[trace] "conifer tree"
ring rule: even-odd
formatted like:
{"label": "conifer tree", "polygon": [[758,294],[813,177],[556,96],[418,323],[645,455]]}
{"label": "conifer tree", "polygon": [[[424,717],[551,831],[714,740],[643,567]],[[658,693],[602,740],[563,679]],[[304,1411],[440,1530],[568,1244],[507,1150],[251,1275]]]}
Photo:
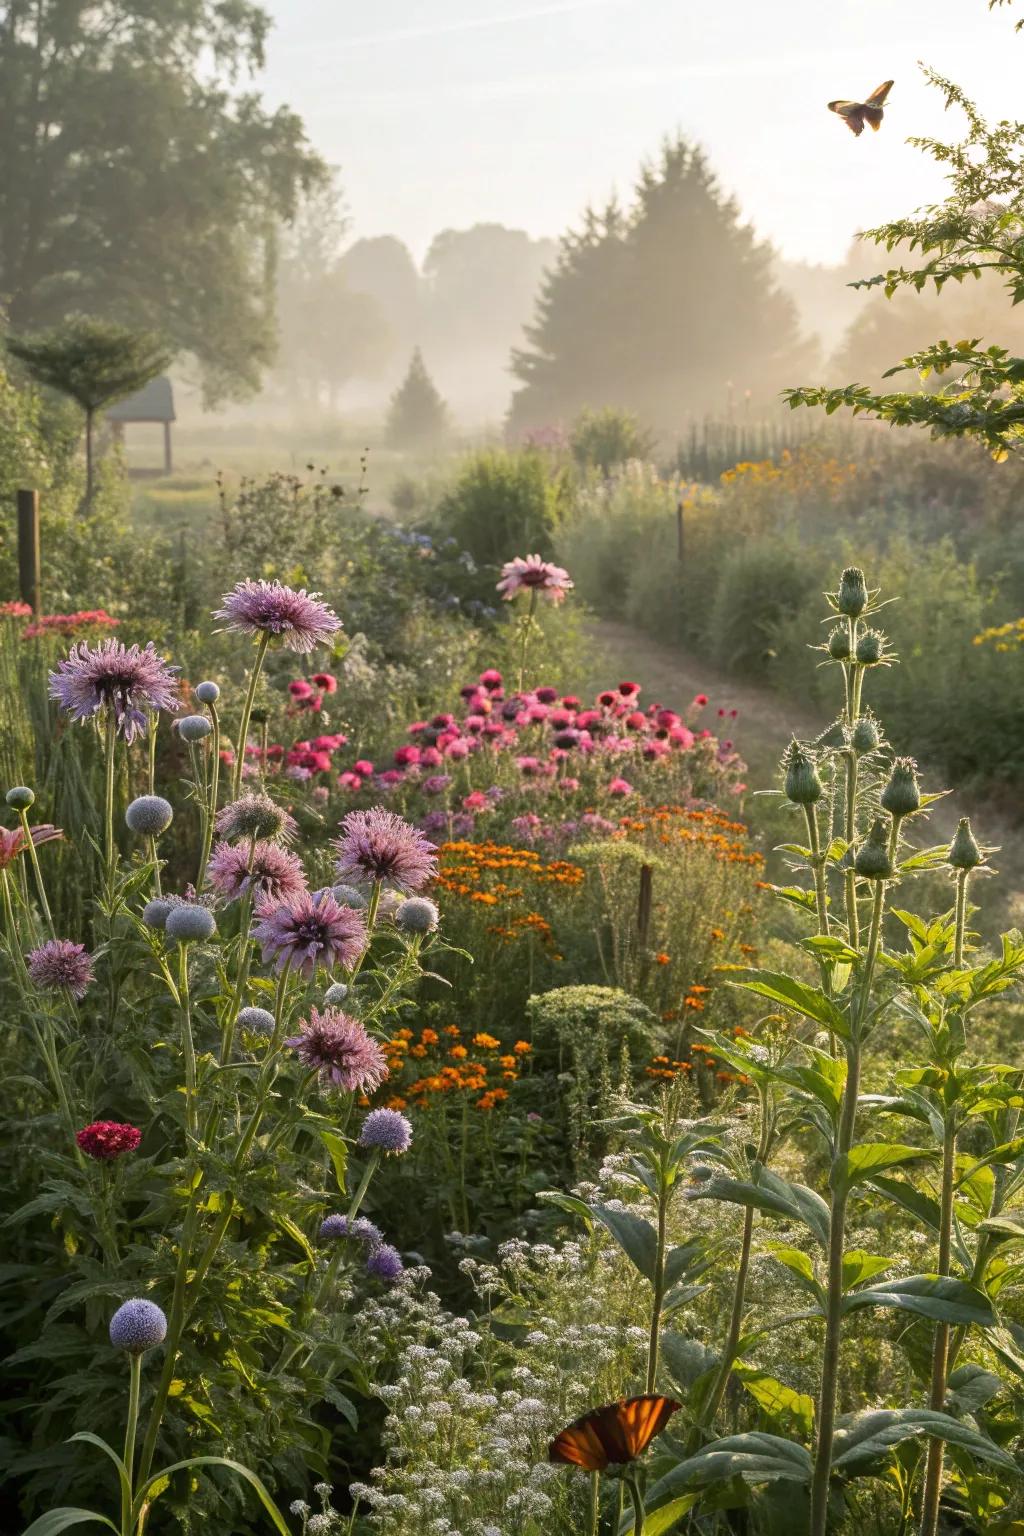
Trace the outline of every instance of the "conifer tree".
{"label": "conifer tree", "polygon": [[389,444],[400,449],[437,447],[447,433],[449,424],[447,407],[428,372],[419,347],[413,352],[408,371],[402,384],[392,397],[386,425],[386,434]]}

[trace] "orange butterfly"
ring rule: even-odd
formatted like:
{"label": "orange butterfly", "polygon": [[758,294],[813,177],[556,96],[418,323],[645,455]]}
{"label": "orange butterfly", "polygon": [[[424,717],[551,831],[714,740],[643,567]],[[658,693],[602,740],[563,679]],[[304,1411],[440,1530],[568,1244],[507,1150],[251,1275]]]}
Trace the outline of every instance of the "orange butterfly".
{"label": "orange butterfly", "polygon": [[835,100],[828,103],[828,108],[839,115],[853,133],[858,137],[862,132],[866,121],[877,132],[883,119],[883,107],[894,82],[890,80],[880,85],[864,102],[848,100]]}
{"label": "orange butterfly", "polygon": [[663,1430],[671,1416],[682,1407],[678,1401],[659,1395],[642,1395],[600,1407],[580,1417],[560,1432],[549,1445],[549,1458],[552,1462],[576,1465],[590,1471],[602,1471],[611,1463],[621,1464],[633,1461],[642,1455],[652,1439]]}

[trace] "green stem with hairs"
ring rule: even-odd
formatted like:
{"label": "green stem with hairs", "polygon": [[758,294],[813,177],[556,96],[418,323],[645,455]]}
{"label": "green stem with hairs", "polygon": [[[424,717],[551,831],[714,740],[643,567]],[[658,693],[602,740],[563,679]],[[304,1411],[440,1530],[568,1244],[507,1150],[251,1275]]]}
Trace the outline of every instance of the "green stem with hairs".
{"label": "green stem with hairs", "polygon": [[631,1472],[624,1474],[623,1480],[628,1487],[633,1505],[634,1515],[634,1536],[643,1536],[645,1520],[645,1508],[636,1473]]}
{"label": "green stem with hairs", "polygon": [[130,1357],[130,1380],[129,1401],[123,1459],[127,1475],[127,1484],[122,1487],[121,1522],[123,1536],[132,1536],[132,1510],[134,1499],[134,1484],[133,1477],[136,1435],[138,1424],[142,1354],[133,1352]]}
{"label": "green stem with hairs", "polygon": [[655,1393],[659,1361],[660,1336],[665,1287],[665,1271],[667,1240],[667,1220],[670,1191],[665,1168],[662,1166],[659,1188],[657,1238],[653,1287],[652,1312],[649,1339],[646,1393]]}
{"label": "green stem with hairs", "polygon": [[198,1109],[196,1099],[196,1060],[192,1027],[188,959],[188,944],[181,943],[179,954],[179,977],[178,992],[181,1015],[182,1049],[185,1073],[186,1123],[189,1141],[194,1141],[198,1133]]}
{"label": "green stem with hairs", "polygon": [[44,885],[41,868],[35,843],[33,839],[26,809],[19,807],[19,814],[40,906],[43,913],[46,925],[52,938],[56,938],[56,932]]}
{"label": "green stem with hairs", "polygon": [[197,884],[197,892],[201,892],[205,882],[207,865],[210,855],[215,824],[218,808],[220,760],[220,726],[219,715],[214,702],[208,706],[213,728],[211,743],[212,752],[208,798]]}
{"label": "green stem with hairs", "polygon": [[533,586],[530,590],[530,600],[527,614],[522,624],[519,670],[517,691],[521,693],[523,691],[529,640],[533,624],[537,600],[537,589]]}
{"label": "green stem with hairs", "polygon": [[845,838],[847,845],[847,867],[844,874],[847,939],[851,947],[857,948],[859,943],[859,918],[856,895],[856,873],[854,868],[852,851],[857,836],[856,813],[856,804],[858,788],[859,764],[857,756],[852,747],[847,750],[846,759]]}
{"label": "green stem with hairs", "polygon": [[235,758],[232,775],[231,796],[233,800],[238,798],[240,787],[250,720],[258,683],[269,645],[270,635],[265,632],[260,634],[255,661],[251,671],[239,726],[238,738],[235,744]]}
{"label": "green stem with hairs", "polygon": [[114,837],[114,799],[115,753],[117,721],[112,708],[107,707],[105,719],[105,792],[104,837],[105,878],[108,901],[112,899],[116,858],[116,847]]}
{"label": "green stem with hairs", "polygon": [[162,894],[160,863],[155,836],[150,835],[148,841],[150,858],[153,868],[153,886],[155,894],[159,898]]}

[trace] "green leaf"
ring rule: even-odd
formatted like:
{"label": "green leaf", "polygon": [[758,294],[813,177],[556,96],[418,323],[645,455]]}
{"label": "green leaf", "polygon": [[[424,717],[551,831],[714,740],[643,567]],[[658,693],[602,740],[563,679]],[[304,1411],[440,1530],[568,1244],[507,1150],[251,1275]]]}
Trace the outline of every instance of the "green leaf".
{"label": "green leaf", "polygon": [[894,1260],[879,1256],[873,1256],[862,1250],[850,1250],[844,1253],[842,1263],[842,1286],[845,1291],[883,1272],[893,1264]]}
{"label": "green leaf", "polygon": [[111,1530],[118,1536],[117,1527],[105,1516],[96,1512],[72,1507],[61,1507],[48,1512],[33,1522],[24,1532],[22,1536],[56,1536],[73,1526],[88,1523],[99,1523]]}
{"label": "green leaf", "polygon": [[798,1221],[807,1226],[822,1245],[827,1247],[830,1218],[829,1206],[815,1192],[804,1186],[790,1183],[764,1167],[756,1169],[756,1182],[741,1181],[717,1174],[687,1190],[690,1199],[707,1198],[718,1199],[747,1206]]}
{"label": "green leaf", "polygon": [[894,1446],[910,1438],[934,1438],[959,1447],[1016,1475],[1018,1470],[1015,1460],[986,1437],[948,1414],[927,1409],[906,1408],[895,1410],[876,1410],[842,1422],[835,1435],[832,1466],[833,1471],[850,1476],[864,1475],[880,1459],[886,1457]]}
{"label": "green leaf", "polygon": [[869,1306],[880,1306],[909,1311],[934,1321],[987,1328],[995,1326],[997,1318],[989,1298],[980,1290],[964,1281],[951,1277],[924,1274],[887,1282],[852,1293],[845,1298],[843,1304],[844,1314]]}
{"label": "green leaf", "polygon": [[975,1363],[968,1363],[952,1371],[947,1383],[948,1404],[956,1413],[975,1413],[1003,1390],[1004,1384],[996,1374]]}
{"label": "green leaf", "polygon": [[[700,1494],[685,1494],[651,1513],[646,1514],[642,1530],[642,1536],[662,1536],[673,1528],[682,1516],[690,1511],[700,1500]],[[619,1536],[632,1536],[635,1528],[635,1515],[627,1509],[618,1527]]]}
{"label": "green leaf", "polygon": [[910,1161],[928,1157],[928,1153],[920,1148],[898,1144],[897,1143],[862,1143],[852,1148],[849,1153],[838,1156],[832,1164],[831,1183],[833,1188],[847,1190],[856,1184],[888,1169]]}
{"label": "green leaf", "polygon": [[798,1442],[763,1432],[748,1432],[713,1441],[697,1454],[682,1461],[656,1483],[647,1496],[655,1505],[661,1497],[680,1488],[706,1488],[738,1477],[750,1485],[780,1480],[810,1483],[813,1468],[810,1452]]}
{"label": "green leaf", "polygon": [[338,1190],[343,1196],[346,1192],[346,1182],[348,1155],[348,1146],[345,1138],[335,1131],[320,1129],[318,1133],[320,1140],[329,1154],[333,1167]]}
{"label": "green leaf", "polygon": [[[153,1476],[137,1490],[133,1508],[133,1524],[137,1523],[142,1508],[153,1485],[163,1478],[172,1476],[175,1472],[199,1466],[222,1466],[241,1477],[251,1485],[264,1508],[267,1512],[280,1536],[291,1536],[291,1532],[276,1504],[258,1476],[242,1464],[230,1459],[216,1456],[198,1456],[172,1464]],[[50,1533],[35,1532],[35,1536],[50,1536]]]}
{"label": "green leaf", "polygon": [[93,1432],[81,1431],[70,1436],[67,1443],[80,1442],[90,1444],[96,1447],[112,1461],[118,1472],[122,1495],[130,1500],[131,1494],[131,1487],[127,1469],[123,1460],[107,1442]]}
{"label": "green leaf", "polygon": [[805,1439],[810,1439],[813,1430],[814,1404],[810,1396],[787,1386],[765,1372],[742,1364],[734,1364],[733,1372],[765,1413],[774,1418],[790,1418]]}
{"label": "green leaf", "polygon": [[845,1039],[849,1038],[849,1027],[845,1017],[822,991],[806,985],[784,974],[762,970],[728,971],[727,978],[730,983],[794,1010]]}
{"label": "green leaf", "polygon": [[977,1231],[993,1234],[1000,1243],[1007,1246],[1024,1243],[1024,1214],[1005,1213],[986,1218],[978,1224]]}
{"label": "green leaf", "polygon": [[770,1243],[766,1245],[768,1252],[791,1272],[799,1285],[821,1302],[824,1296],[823,1288],[815,1277],[813,1263],[809,1255],[802,1250],[776,1243]]}
{"label": "green leaf", "polygon": [[889,1179],[877,1176],[870,1179],[871,1186],[885,1195],[932,1229],[938,1231],[940,1223],[940,1213],[938,1203],[905,1180]]}
{"label": "green leaf", "polygon": [[316,1256],[306,1236],[294,1221],[289,1217],[280,1212],[275,1212],[274,1219],[276,1223],[300,1248],[312,1266],[316,1265]]}
{"label": "green leaf", "polygon": [[643,1218],[628,1211],[615,1209],[599,1204],[590,1205],[590,1210],[607,1229],[641,1274],[653,1285],[655,1278],[657,1251],[657,1235],[652,1225]]}
{"label": "green leaf", "polygon": [[538,1201],[551,1205],[583,1220],[587,1227],[588,1231],[593,1229],[593,1214],[591,1208],[582,1199],[555,1191],[546,1191],[539,1191],[536,1197]]}

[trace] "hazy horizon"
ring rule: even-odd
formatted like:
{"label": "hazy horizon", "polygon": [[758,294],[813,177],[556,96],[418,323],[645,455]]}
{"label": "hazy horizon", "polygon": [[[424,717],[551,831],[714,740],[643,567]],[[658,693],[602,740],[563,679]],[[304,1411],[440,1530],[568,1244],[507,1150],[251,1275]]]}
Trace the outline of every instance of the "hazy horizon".
{"label": "hazy horizon", "polygon": [[[381,0],[372,20],[342,18],[335,0],[269,0],[275,23],[268,45],[267,95],[300,111],[314,146],[340,169],[355,238],[393,232],[409,245],[418,262],[438,230],[496,221],[540,237],[560,235],[588,201],[603,202],[613,190],[627,197],[640,162],[677,130],[702,143],[725,189],[736,196],[746,218],[790,260],[839,262],[856,231],[940,196],[943,179],[929,160],[904,142],[911,133],[959,138],[961,123],[921,77],[919,58],[956,79],[993,116],[1009,115],[1019,92],[1021,39],[1014,39],[1012,10],[987,11],[952,0],[834,0],[825,15],[820,0],[737,0],[715,9],[673,0],[532,0],[433,0],[428,21],[421,0]],[[890,75],[897,81],[881,133],[854,138],[824,106],[831,96],[864,94]]]}

